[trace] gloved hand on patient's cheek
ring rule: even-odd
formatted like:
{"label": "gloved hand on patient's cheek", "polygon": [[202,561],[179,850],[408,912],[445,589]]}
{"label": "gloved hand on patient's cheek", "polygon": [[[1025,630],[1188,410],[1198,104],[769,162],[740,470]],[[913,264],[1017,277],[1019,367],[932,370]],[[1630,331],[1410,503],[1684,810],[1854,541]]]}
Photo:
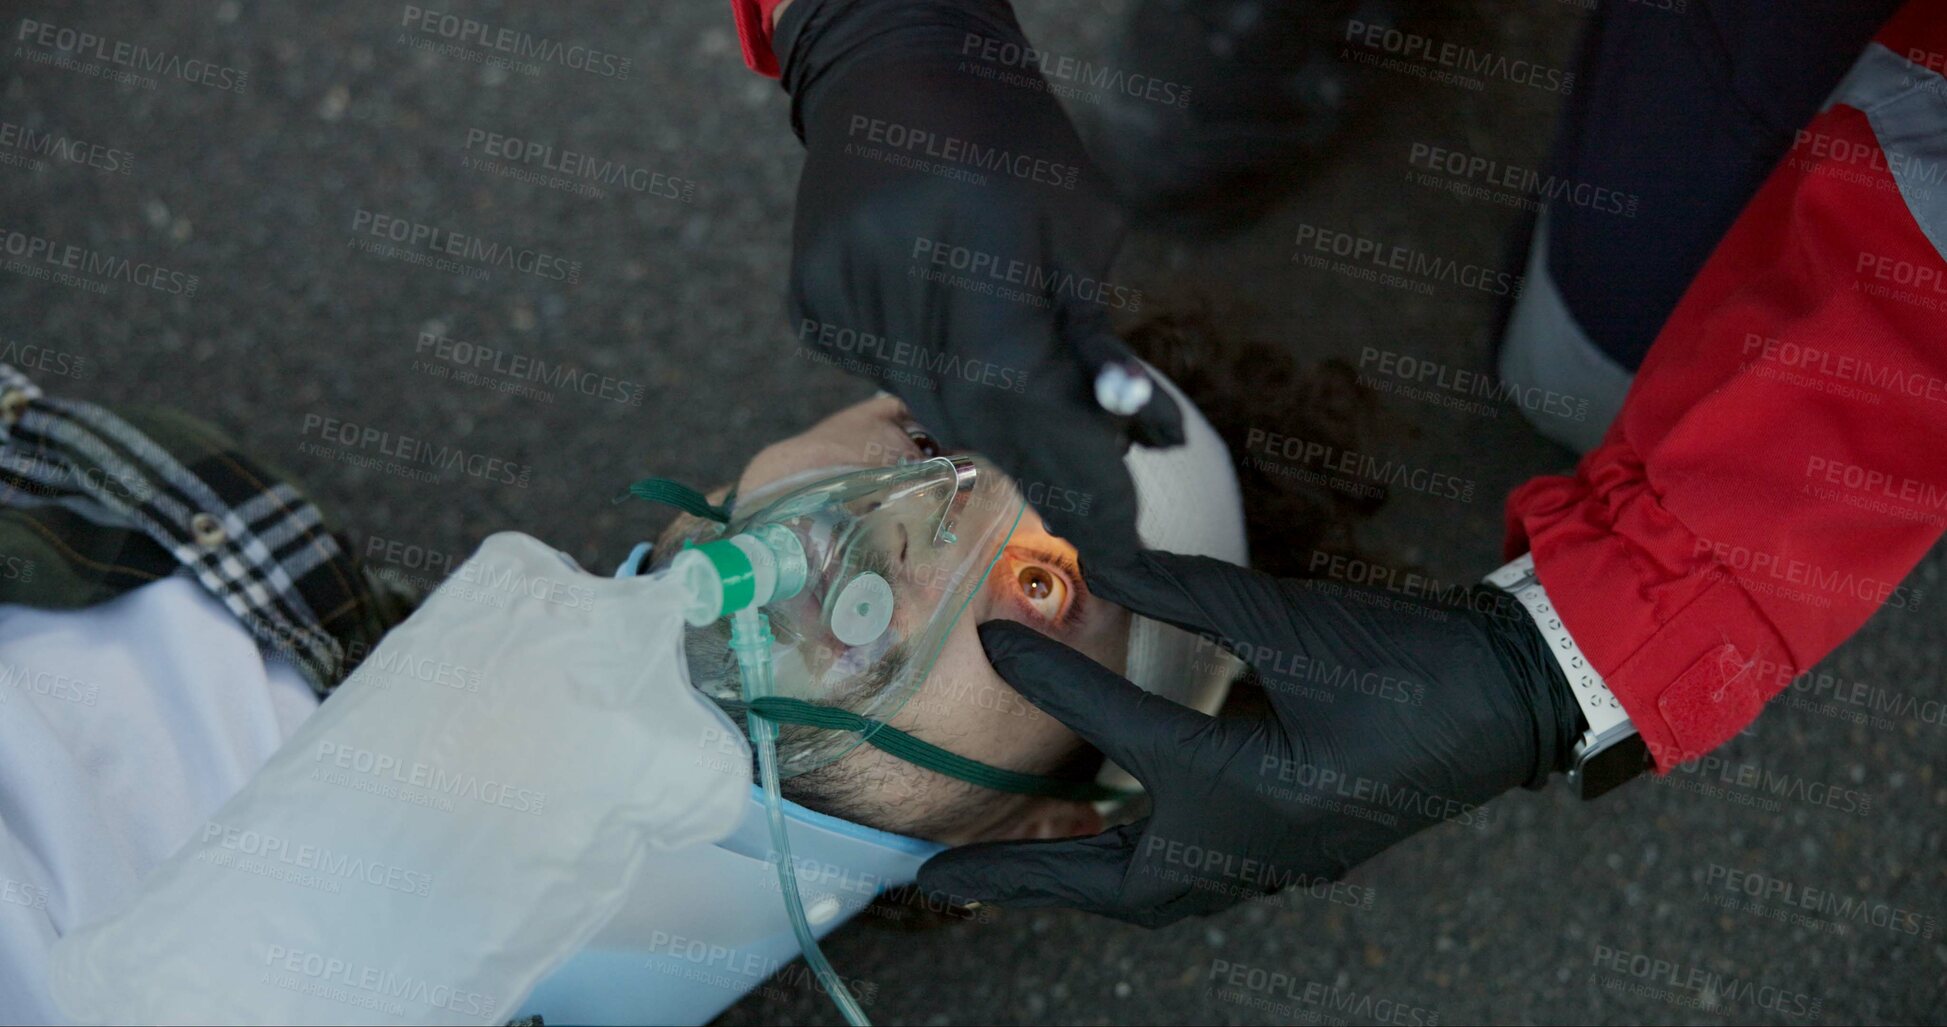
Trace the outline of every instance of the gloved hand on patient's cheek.
{"label": "gloved hand on patient's cheek", "polygon": [[1565,765],[1579,727],[1579,710],[1537,627],[1511,595],[1483,586],[1440,601],[1369,592],[1333,583],[1283,580],[1218,561],[1150,551],[1110,573],[1090,575],[1091,591],[1132,610],[1201,634],[1256,667],[1272,713],[1253,717],[1210,717],[1149,694],[1074,650],[1015,623],[982,624],[981,637],[996,670],[1035,705],[1063,722],[1142,782],[1154,803],[1150,817],[1091,838],[1044,842],[983,844],[949,850],[924,864],[918,882],[929,891],[1008,906],[1080,908],[1152,927],[1287,888],[1329,883],[1400,840],[1430,826],[1485,832],[1494,820],[1489,800],[1519,785],[1538,784]]}

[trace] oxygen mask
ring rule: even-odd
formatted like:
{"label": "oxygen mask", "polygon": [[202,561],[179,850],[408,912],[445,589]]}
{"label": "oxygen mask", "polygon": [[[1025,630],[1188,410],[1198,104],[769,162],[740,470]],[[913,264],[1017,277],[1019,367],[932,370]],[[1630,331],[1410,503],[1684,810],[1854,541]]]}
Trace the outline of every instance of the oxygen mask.
{"label": "oxygen mask", "polygon": [[[686,643],[696,685],[719,703],[734,704],[749,697],[742,664],[732,650],[730,623],[720,611],[762,606],[770,628],[769,694],[845,710],[876,723],[894,716],[925,679],[966,606],[980,590],[1021,517],[1026,504],[1007,477],[977,456],[943,456],[895,466],[844,470],[743,498],[716,540],[689,547],[671,562],[671,570],[698,580],[701,595]],[[780,755],[782,777],[800,774],[842,757],[865,738],[859,731],[825,730],[812,742]],[[721,596],[708,590],[721,581]]]}

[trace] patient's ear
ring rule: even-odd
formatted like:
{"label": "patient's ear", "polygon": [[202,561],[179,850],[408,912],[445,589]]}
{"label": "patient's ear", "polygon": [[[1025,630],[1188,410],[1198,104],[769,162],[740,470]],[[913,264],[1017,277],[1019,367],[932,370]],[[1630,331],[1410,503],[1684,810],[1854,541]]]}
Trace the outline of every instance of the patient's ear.
{"label": "patient's ear", "polygon": [[1000,841],[1043,840],[1092,835],[1100,832],[1104,825],[1103,818],[1090,803],[1041,797],[1028,800],[1019,815],[996,826],[993,833],[982,840]]}

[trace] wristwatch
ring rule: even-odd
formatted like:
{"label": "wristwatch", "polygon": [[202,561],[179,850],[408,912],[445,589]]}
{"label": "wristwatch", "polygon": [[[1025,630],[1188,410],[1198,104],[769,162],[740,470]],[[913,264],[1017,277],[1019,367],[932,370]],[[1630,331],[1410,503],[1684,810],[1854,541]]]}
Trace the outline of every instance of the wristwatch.
{"label": "wristwatch", "polygon": [[1621,705],[1599,673],[1595,671],[1565,627],[1536,574],[1532,553],[1526,554],[1488,575],[1485,581],[1512,594],[1530,614],[1548,642],[1549,649],[1569,681],[1583,718],[1584,732],[1572,751],[1572,762],[1565,776],[1583,800],[1594,799],[1646,770],[1650,764],[1648,748]]}

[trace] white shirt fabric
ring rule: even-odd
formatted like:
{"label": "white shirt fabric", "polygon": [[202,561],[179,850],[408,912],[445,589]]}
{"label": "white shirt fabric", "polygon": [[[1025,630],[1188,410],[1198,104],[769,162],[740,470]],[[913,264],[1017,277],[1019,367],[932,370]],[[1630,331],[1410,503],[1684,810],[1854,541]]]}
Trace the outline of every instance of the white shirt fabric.
{"label": "white shirt fabric", "polygon": [[0,603],[0,1023],[65,1022],[46,988],[48,951],[68,931],[112,914],[134,895],[138,882],[196,832],[262,765],[319,703],[291,662],[262,650],[232,614],[183,571],[93,607],[56,611]]}

